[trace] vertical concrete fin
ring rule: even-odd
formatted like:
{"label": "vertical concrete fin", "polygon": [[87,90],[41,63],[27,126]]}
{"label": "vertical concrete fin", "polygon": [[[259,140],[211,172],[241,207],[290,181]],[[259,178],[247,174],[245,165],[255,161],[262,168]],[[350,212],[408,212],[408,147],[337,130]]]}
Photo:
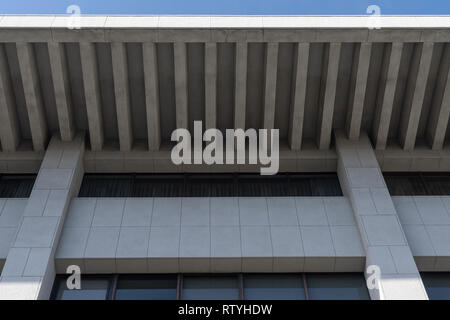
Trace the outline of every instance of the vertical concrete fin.
{"label": "vertical concrete fin", "polygon": [[291,110],[289,128],[289,138],[290,148],[293,150],[301,150],[303,127],[305,104],[307,85],[307,80],[309,60],[310,43],[298,43],[295,57],[294,58],[293,82],[292,85]]}
{"label": "vertical concrete fin", "polygon": [[361,128],[361,124],[363,112],[366,93],[366,89],[368,78],[372,47],[372,43],[361,43],[356,45],[352,69],[351,84],[349,95],[348,110],[347,115],[346,128],[347,136],[353,140],[359,138]]}
{"label": "vertical concrete fin", "polygon": [[430,71],[434,45],[431,43],[421,43],[416,45],[413,56],[412,68],[410,71],[402,113],[399,130],[399,138],[404,150],[411,150],[414,148],[423,104],[425,95],[426,88]]}
{"label": "vertical concrete fin", "polygon": [[217,112],[217,49],[217,44],[206,42],[205,45],[205,129],[216,128]]}
{"label": "vertical concrete fin", "polygon": [[400,65],[403,49],[403,43],[393,43],[386,46],[383,61],[382,71],[379,87],[373,127],[373,135],[376,149],[383,150],[386,148],[387,140],[395,95],[398,79]]}
{"label": "vertical concrete fin", "polygon": [[317,145],[320,150],[328,149],[330,145],[332,129],[334,108],[335,102],[337,83],[341,49],[341,43],[330,43],[325,50],[324,61],[325,62],[322,76],[321,97],[319,106],[318,119]]}
{"label": "vertical concrete fin", "polygon": [[133,139],[131,112],[128,77],[128,67],[126,47],[124,43],[114,42],[111,45],[112,65],[113,73],[115,97],[117,117],[120,148],[121,151],[130,151],[132,147]]}
{"label": "vertical concrete fin", "polygon": [[240,128],[245,130],[246,108],[246,100],[247,78],[247,64],[248,44],[244,42],[237,42],[236,45],[235,70],[235,95],[234,118],[234,123],[235,129]]}
{"label": "vertical concrete fin", "polygon": [[90,138],[91,149],[94,151],[98,151],[102,150],[104,141],[103,124],[101,105],[101,101],[99,85],[97,61],[96,52],[94,43],[81,42],[80,45],[80,49],[82,72],[85,97]]}
{"label": "vertical concrete fin", "polygon": [[0,44],[0,120],[2,125],[0,127],[0,138],[3,151],[15,151],[20,141],[20,136],[19,127],[15,103],[10,76],[6,54],[3,44]]}
{"label": "vertical concrete fin", "polygon": [[175,86],[176,115],[176,128],[188,128],[188,91],[187,56],[187,50],[186,43],[180,42],[174,42],[174,64]]}
{"label": "vertical concrete fin", "polygon": [[45,150],[48,137],[46,118],[40,89],[39,78],[34,53],[33,44],[20,42],[15,44],[16,45],[20,71],[28,115],[34,150],[39,151]]}
{"label": "vertical concrete fin", "polygon": [[160,111],[158,78],[157,57],[156,43],[147,42],[143,44],[143,54],[144,76],[145,88],[146,108],[147,120],[148,142],[149,150],[154,151],[159,149],[161,143],[160,122]]}
{"label": "vertical concrete fin", "polygon": [[71,93],[66,59],[66,55],[63,43],[49,42],[48,47],[54,94],[61,138],[64,141],[70,141],[73,139],[75,131],[73,119]]}
{"label": "vertical concrete fin", "polygon": [[440,72],[439,72],[433,99],[426,131],[426,137],[433,150],[439,150],[443,148],[450,115],[450,45],[448,42],[445,47],[441,61]]}
{"label": "vertical concrete fin", "polygon": [[278,55],[278,51],[279,43],[267,42],[265,61],[265,70],[264,93],[264,101],[263,118],[263,122],[262,127],[268,129],[274,128],[275,118],[276,91],[277,79]]}

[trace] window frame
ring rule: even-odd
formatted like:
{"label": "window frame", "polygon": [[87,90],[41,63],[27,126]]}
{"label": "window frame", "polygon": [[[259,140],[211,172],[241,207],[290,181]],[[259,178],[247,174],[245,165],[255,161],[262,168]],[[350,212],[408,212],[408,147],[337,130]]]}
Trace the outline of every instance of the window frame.
{"label": "window frame", "polygon": [[[274,275],[274,276],[282,274],[287,275],[297,276],[302,283],[305,295],[305,300],[311,300],[310,297],[307,278],[308,274],[317,275],[317,273],[206,273],[202,274],[190,273],[182,274],[184,273],[177,273],[176,276],[177,283],[176,294],[176,301],[182,300],[183,284],[183,280],[184,276],[195,277],[208,276],[212,277],[217,276],[223,276],[236,277],[238,294],[238,300],[242,301],[245,300],[244,293],[244,279],[246,275],[262,275],[267,276]],[[120,276],[127,276],[130,274],[115,274],[107,275],[103,274],[97,275],[90,274],[82,276],[82,279],[108,279],[108,285],[105,300],[115,300],[116,296],[118,280]],[[62,274],[58,274],[55,278],[50,298],[52,300],[57,300],[59,286],[61,281],[66,281],[69,275]],[[364,278],[363,273],[351,272],[347,272],[343,273],[323,273],[326,275],[334,275],[338,277],[341,275],[358,275]],[[156,274],[131,274],[134,276],[140,276],[144,277],[148,275],[158,275]],[[369,292],[368,295],[370,299]]]}
{"label": "window frame", "polygon": [[[114,300],[113,293],[115,289],[113,281],[114,277],[118,277],[119,275],[94,274],[87,274],[85,275],[81,275],[81,281],[88,279],[99,280],[107,280],[107,287],[105,296],[105,300]],[[57,274],[54,281],[50,296],[50,300],[57,300],[59,286],[62,281],[66,281],[70,274]]]}

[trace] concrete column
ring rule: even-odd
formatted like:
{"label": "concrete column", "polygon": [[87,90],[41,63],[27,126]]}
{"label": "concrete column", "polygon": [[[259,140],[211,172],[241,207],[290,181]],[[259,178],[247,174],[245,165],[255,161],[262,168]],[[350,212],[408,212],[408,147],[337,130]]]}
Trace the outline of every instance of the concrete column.
{"label": "concrete column", "polygon": [[0,299],[20,299],[25,300],[48,299],[50,295],[55,276],[54,256],[59,240],[67,209],[73,196],[78,192],[84,171],[83,165],[84,143],[84,135],[78,135],[72,142],[62,142],[58,136],[53,137],[47,150],[30,197],[24,211],[15,239],[10,247],[0,279]]}
{"label": "concrete column", "polygon": [[[366,277],[369,284],[378,284],[378,288],[369,288],[371,298],[377,300],[408,299],[428,299],[426,292],[392,200],[387,188],[372,147],[367,135],[362,133],[359,141],[351,141],[346,138],[343,132],[338,131],[335,136],[338,156],[338,175],[345,196],[349,198],[360,233],[366,254]],[[368,266],[378,266],[381,273],[378,281],[373,282],[370,277],[374,274]]]}

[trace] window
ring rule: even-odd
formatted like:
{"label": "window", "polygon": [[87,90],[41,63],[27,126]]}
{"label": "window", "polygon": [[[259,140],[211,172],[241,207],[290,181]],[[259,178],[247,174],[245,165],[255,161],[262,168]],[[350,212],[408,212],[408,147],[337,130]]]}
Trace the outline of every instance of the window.
{"label": "window", "polygon": [[57,276],[53,290],[52,298],[59,300],[92,300],[96,299],[107,300],[197,300],[306,300],[312,299],[364,300],[369,298],[363,274],[345,273],[323,274],[198,274],[158,275],[154,274],[144,275],[133,275],[87,276],[82,278],[81,290],[68,290],[66,284],[67,275]]}
{"label": "window", "polygon": [[80,197],[225,197],[240,196],[251,197],[312,196],[342,196],[337,174],[292,174],[282,173],[274,176],[262,176],[258,174],[119,174],[115,175],[105,174],[85,174],[79,194]]}
{"label": "window", "polygon": [[418,196],[425,195],[434,195],[438,196],[443,195],[450,195],[450,174],[442,173],[385,173],[384,177],[389,190],[390,194],[394,196],[410,196],[414,195]]}
{"label": "window", "polygon": [[37,175],[10,174],[12,175],[0,175],[0,198],[28,198],[30,195]]}
{"label": "window", "polygon": [[236,276],[194,276],[185,275],[183,279],[182,300],[235,300],[239,299],[238,282]]}
{"label": "window", "polygon": [[303,275],[299,275],[281,274],[283,275],[269,274],[264,274],[260,275],[244,275],[244,298],[247,300],[305,300],[306,298],[303,280]]}
{"label": "window", "polygon": [[122,276],[118,279],[115,297],[116,300],[177,300],[177,275],[146,275],[144,276]]}
{"label": "window", "polygon": [[450,300],[450,273],[422,273],[421,276],[429,298],[431,300]]}
{"label": "window", "polygon": [[358,274],[342,274],[338,276],[331,274],[310,274],[306,277],[309,296],[310,300],[367,300],[369,297],[364,277],[362,277]]}
{"label": "window", "polygon": [[100,276],[101,277],[86,277],[82,278],[81,283],[81,289],[77,290],[71,290],[67,289],[66,277],[57,277],[55,283],[56,291],[54,299],[59,300],[103,300],[108,299],[109,294],[110,280],[109,278]]}

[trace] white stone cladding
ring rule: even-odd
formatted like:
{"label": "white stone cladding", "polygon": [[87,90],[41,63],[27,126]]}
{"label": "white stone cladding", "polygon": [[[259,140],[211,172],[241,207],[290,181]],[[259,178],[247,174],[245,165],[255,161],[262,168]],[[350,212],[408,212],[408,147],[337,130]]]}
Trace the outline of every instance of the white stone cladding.
{"label": "white stone cladding", "polygon": [[87,273],[114,273],[217,272],[362,272],[364,265],[364,253],[348,200],[343,197],[293,197],[289,198],[109,198],[76,198],[72,202],[56,256],[57,272],[64,272],[69,264],[78,264]]}
{"label": "white stone cladding", "polygon": [[[391,197],[388,190],[371,144],[366,134],[362,134],[359,140],[353,141],[347,139],[341,132],[337,132],[335,136],[338,156],[338,174],[343,192],[350,200],[366,254],[366,268],[377,266],[382,273],[376,288],[368,288],[372,299],[428,299],[426,291],[423,284]],[[372,272],[365,272],[368,280]]]}
{"label": "white stone cladding", "polygon": [[49,299],[55,275],[54,256],[59,240],[67,209],[74,194],[78,192],[83,174],[84,136],[79,134],[72,142],[63,142],[55,135],[50,142],[31,193],[17,227],[17,231],[7,254],[6,261],[1,274],[0,285],[0,299]]}

